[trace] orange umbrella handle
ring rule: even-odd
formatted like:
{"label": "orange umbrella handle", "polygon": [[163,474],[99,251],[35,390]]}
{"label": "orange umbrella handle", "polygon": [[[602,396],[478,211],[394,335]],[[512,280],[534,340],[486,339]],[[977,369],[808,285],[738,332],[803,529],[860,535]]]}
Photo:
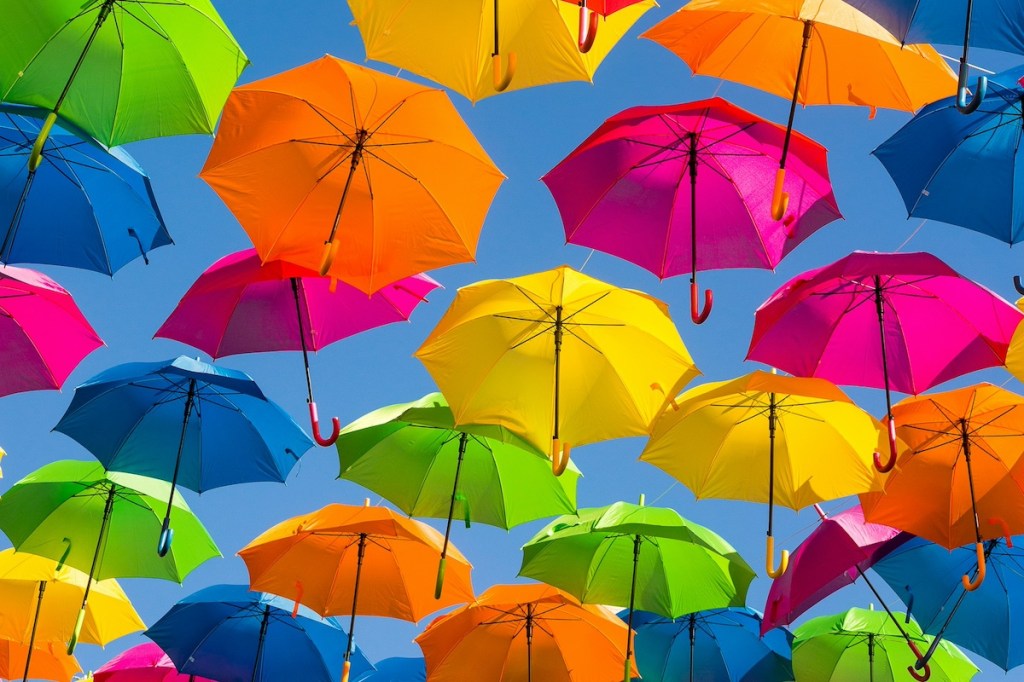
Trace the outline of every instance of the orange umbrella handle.
{"label": "orange umbrella handle", "polygon": [[332,266],[339,247],[339,243],[337,239],[325,242],[322,254],[322,260],[319,272],[320,276],[326,276]]}
{"label": "orange umbrella handle", "polygon": [[893,469],[897,459],[896,428],[894,419],[890,418],[888,424],[888,440],[890,452],[890,458],[883,464],[880,456],[877,452],[873,455],[875,469],[881,473],[887,473]]}
{"label": "orange umbrella handle", "polygon": [[967,575],[962,575],[962,583],[965,590],[969,592],[974,591],[980,587],[986,576],[986,562],[983,542],[976,542],[976,550],[978,566],[978,571],[977,575],[973,581],[969,579]]}
{"label": "orange umbrella handle", "polygon": [[325,439],[321,434],[316,403],[311,401],[309,404],[309,409],[311,425],[313,436],[316,442],[323,447],[327,447],[334,444],[340,434],[340,422],[338,417],[332,417],[332,433]]}
{"label": "orange umbrella handle", "polygon": [[[655,382],[650,385],[651,390],[656,390],[660,392],[664,395],[665,391],[658,382]],[[679,407],[678,403],[674,397],[672,397],[668,401],[674,411],[679,411]]]}
{"label": "orange umbrella handle", "polygon": [[[929,663],[925,663],[923,666],[923,673],[918,673],[915,666],[908,666],[908,671],[911,676],[920,682],[926,682],[930,677],[931,672]],[[909,647],[915,655],[919,663],[922,659],[922,654],[914,642],[908,639],[907,643]]]}
{"label": "orange umbrella handle", "polygon": [[571,447],[570,443],[564,443],[555,437],[552,442],[552,466],[554,475],[559,476],[564,472],[569,462]]}
{"label": "orange umbrella handle", "polygon": [[1013,542],[1009,527],[1006,521],[1001,517],[993,517],[988,520],[990,525],[998,525],[1001,529],[1008,548],[1013,548]]}
{"label": "orange umbrella handle", "polygon": [[777,171],[771,207],[773,220],[782,220],[788,207],[789,201],[789,194],[783,191],[784,182],[786,170],[780,167]]}
{"label": "orange umbrella handle", "polygon": [[515,52],[510,52],[508,56],[508,68],[506,73],[502,76],[502,70],[501,55],[497,53],[492,55],[493,75],[493,87],[498,92],[502,92],[508,88],[514,76],[517,65],[517,56]]}
{"label": "orange umbrella handle", "polygon": [[580,4],[578,38],[578,48],[581,53],[588,53],[592,47],[595,40],[598,27],[598,21],[599,15],[586,7],[586,0],[581,0]]}
{"label": "orange umbrella handle", "polygon": [[691,279],[690,288],[690,309],[692,321],[696,324],[701,324],[705,322],[711,312],[713,305],[713,293],[711,289],[704,290],[704,309],[700,311],[699,300],[699,295],[697,283]]}
{"label": "orange umbrella handle", "polygon": [[350,673],[351,667],[351,662],[347,660],[343,662],[343,671],[342,673],[341,682],[349,682]]}
{"label": "orange umbrella handle", "polygon": [[766,572],[772,579],[776,579],[780,577],[786,572],[789,562],[789,554],[788,550],[782,550],[780,557],[780,564],[777,570],[773,565],[774,555],[774,537],[770,535],[766,537]]}

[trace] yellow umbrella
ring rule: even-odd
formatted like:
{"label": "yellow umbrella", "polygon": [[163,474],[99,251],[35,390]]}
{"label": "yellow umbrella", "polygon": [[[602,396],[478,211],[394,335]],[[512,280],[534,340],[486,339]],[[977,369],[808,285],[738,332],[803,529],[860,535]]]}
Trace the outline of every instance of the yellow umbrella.
{"label": "yellow umbrella", "polygon": [[876,107],[913,111],[930,102],[955,94],[958,86],[955,75],[934,49],[926,45],[903,45],[879,23],[841,0],[720,0],[694,0],[640,36],[653,40],[674,52],[696,73],[738,82],[791,99],[787,132],[776,180],[773,214],[777,220],[783,219],[788,199],[782,190],[789,140],[797,105],[833,104],[869,106],[872,118]]}
{"label": "yellow umbrella", "polygon": [[439,4],[438,0],[349,0],[349,5],[364,42],[368,58],[388,63],[434,80],[462,94],[474,102],[502,91],[566,81],[591,81],[595,71],[612,48],[646,11],[656,6],[655,0],[642,0],[600,19],[600,27],[588,52],[580,52],[577,35],[580,13],[578,5],[560,0],[451,0]]}
{"label": "yellow umbrella", "polygon": [[648,433],[650,425],[668,399],[699,373],[663,303],[641,292],[618,288],[563,266],[553,270],[507,280],[488,280],[461,288],[447,313],[416,353],[449,401],[457,426],[463,424],[495,424],[503,426],[542,451],[550,449],[556,475],[568,464],[570,446]]}
{"label": "yellow umbrella", "polygon": [[[779,570],[774,569],[772,522],[774,503],[796,510],[823,501],[880,489],[883,482],[873,464],[873,455],[879,440],[879,423],[855,405],[838,387],[822,379],[789,377],[758,371],[736,379],[697,386],[678,397],[654,424],[652,436],[639,458],[661,468],[693,491],[697,498],[720,498],[769,503],[766,568],[771,578],[782,576],[788,564],[788,552],[783,550]],[[767,476],[755,475],[767,465]]]}

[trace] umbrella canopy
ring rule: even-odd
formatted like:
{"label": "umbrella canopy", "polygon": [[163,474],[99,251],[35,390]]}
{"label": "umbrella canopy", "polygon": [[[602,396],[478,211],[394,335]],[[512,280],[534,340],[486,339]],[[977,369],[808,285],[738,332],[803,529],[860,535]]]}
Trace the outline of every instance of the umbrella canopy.
{"label": "umbrella canopy", "polygon": [[68,127],[54,127],[41,150],[41,161],[31,177],[37,192],[30,195],[28,158],[47,111],[34,108],[2,105],[0,109],[0,224],[7,227],[0,245],[0,261],[7,263],[43,263],[80,268],[110,275],[140,256],[148,262],[147,252],[173,243],[157,206],[149,179],[133,159],[119,148],[107,149],[85,134]]}
{"label": "umbrella canopy", "polygon": [[636,654],[641,679],[647,682],[760,682],[786,682],[793,679],[791,656],[792,633],[784,629],[773,630],[762,637],[760,632],[761,618],[757,612],[744,606],[694,612],[672,620],[646,611],[634,615]]}
{"label": "umbrella canopy", "polygon": [[35,271],[6,265],[0,271],[0,354],[6,370],[0,374],[0,396],[26,391],[60,388],[74,368],[90,353],[104,344],[79,309],[69,293],[49,277]]}
{"label": "umbrella canopy", "polygon": [[620,289],[563,266],[553,270],[506,280],[489,280],[460,288],[450,308],[416,353],[450,403],[456,424],[495,424],[505,427],[541,451],[550,452],[557,473],[568,463],[570,447],[630,435],[644,435],[666,401],[699,373],[668,314],[666,304],[641,292]]}
{"label": "umbrella canopy", "polygon": [[215,682],[208,679],[179,673],[170,659],[157,644],[150,642],[133,647],[121,653],[95,671],[92,678],[93,682]]}
{"label": "umbrella canopy", "polygon": [[27,666],[30,665],[28,679],[52,680],[58,682],[71,682],[74,676],[82,671],[76,659],[63,651],[61,647],[53,643],[45,643],[31,650],[22,642],[0,639],[0,679],[21,679]]}
{"label": "umbrella canopy", "polygon": [[[37,106],[58,114],[107,146],[148,138],[187,133],[211,133],[226,97],[248,61],[209,0],[180,0],[156,3],[145,0],[13,0],[5,3],[6,38],[0,48],[0,101]],[[46,129],[53,125],[56,116],[49,117]]]}
{"label": "umbrella canopy", "polygon": [[696,284],[696,271],[735,267],[774,268],[782,258],[818,228],[841,217],[829,182],[825,148],[799,134],[792,142],[793,156],[787,191],[793,198],[783,219],[773,220],[768,209],[772,199],[771,181],[778,163],[785,134],[782,128],[718,98],[684,104],[626,109],[610,118],[543,178],[559,207],[567,241],[623,257],[662,278],[690,272],[692,318],[698,323],[707,317],[699,312]]}
{"label": "umbrella canopy", "polygon": [[374,664],[374,669],[353,678],[353,682],[426,682],[426,672],[424,658],[407,658],[393,657],[380,660]]}
{"label": "umbrella canopy", "polygon": [[[168,655],[182,674],[208,677],[221,682],[277,682],[281,680],[298,679],[310,682],[336,682],[341,674],[345,634],[337,620],[320,618],[310,611],[282,598],[259,592],[252,592],[244,585],[214,585],[203,589],[178,602],[145,633]],[[356,649],[352,666],[357,675],[372,668],[360,650]]]}
{"label": "umbrella canopy", "polygon": [[[364,41],[367,58],[388,63],[439,82],[475,102],[503,91],[567,81],[592,81],[595,71],[614,46],[646,11],[656,6],[654,0],[638,0],[620,8],[598,22],[576,4],[553,0],[458,0],[447,5],[440,15],[433,0],[349,0],[348,4]],[[585,5],[602,13],[598,2],[588,0]],[[628,3],[606,3],[620,6]]]}
{"label": "umbrella canopy", "polygon": [[[914,655],[902,644],[904,640],[885,613],[854,608],[844,613],[819,617],[809,621],[794,631],[793,652],[793,668],[797,679],[813,680],[817,682],[844,682],[848,680],[863,680],[871,682],[896,682],[907,679],[903,669],[914,664]],[[979,671],[957,647],[943,641],[930,666],[930,682],[967,682]],[[906,626],[920,647],[924,648],[933,638],[922,634],[916,623],[910,622]]]}
{"label": "umbrella canopy", "polygon": [[285,260],[341,280],[369,294],[410,275],[473,259],[482,224],[493,197],[504,178],[467,127],[445,93],[327,56],[308,64],[240,87],[228,99],[218,134],[201,174],[232,210],[263,260]]}
{"label": "umbrella canopy", "polygon": [[426,300],[427,293],[441,286],[427,275],[416,275],[387,286],[369,296],[349,285],[337,284],[313,271],[280,261],[263,264],[254,248],[224,256],[199,276],[154,336],[179,340],[202,350],[214,358],[237,354],[280,350],[302,351],[307,383],[309,407],[314,438],[320,445],[330,445],[336,440],[341,423],[334,417],[334,431],[329,438],[321,438],[309,367],[308,350],[317,351],[336,341],[385,324],[408,320],[415,307]]}
{"label": "umbrella canopy", "polygon": [[[758,371],[730,381],[709,383],[691,389],[679,396],[655,423],[640,459],[659,467],[691,489],[697,498],[721,498],[765,502],[769,504],[766,561],[767,573],[774,578],[786,573],[789,552],[783,551],[780,568],[774,569],[773,511],[775,502],[795,510],[815,503],[881,488],[882,480],[872,465],[872,456],[878,441],[878,423],[829,381],[782,376]],[[757,471],[767,472],[767,476],[752,475]]]}
{"label": "umbrella canopy", "polygon": [[622,644],[627,632],[623,623],[603,607],[580,604],[573,596],[545,584],[493,585],[475,601],[435,620],[415,641],[422,647],[430,682],[460,682],[469,678],[499,682],[610,682],[619,679],[619,671],[637,672],[626,660]]}
{"label": "umbrella canopy", "polygon": [[472,521],[508,529],[529,521],[576,511],[576,488],[580,472],[573,465],[565,476],[553,477],[546,456],[500,425],[467,425],[457,428],[450,408],[441,393],[431,393],[414,402],[385,407],[371,412],[344,428],[337,442],[341,477],[375,491],[410,516],[446,518],[447,523],[436,592],[440,593],[446,553],[453,520],[457,506],[468,528]]}

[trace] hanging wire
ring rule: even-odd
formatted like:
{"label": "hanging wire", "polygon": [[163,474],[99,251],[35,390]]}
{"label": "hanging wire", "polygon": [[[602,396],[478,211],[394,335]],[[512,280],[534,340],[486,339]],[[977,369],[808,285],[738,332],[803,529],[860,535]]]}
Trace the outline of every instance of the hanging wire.
{"label": "hanging wire", "polygon": [[[972,64],[968,63],[968,67],[982,73],[991,75],[997,72]],[[959,58],[949,56],[942,53],[938,53],[940,57],[954,63],[959,64]]]}
{"label": "hanging wire", "polygon": [[585,268],[594,254],[596,250],[592,248],[583,263],[579,269],[579,272],[582,272]]}
{"label": "hanging wire", "polygon": [[900,252],[911,240],[915,238],[919,231],[920,231],[927,221],[927,219],[923,219],[911,233],[895,250],[895,252]]}

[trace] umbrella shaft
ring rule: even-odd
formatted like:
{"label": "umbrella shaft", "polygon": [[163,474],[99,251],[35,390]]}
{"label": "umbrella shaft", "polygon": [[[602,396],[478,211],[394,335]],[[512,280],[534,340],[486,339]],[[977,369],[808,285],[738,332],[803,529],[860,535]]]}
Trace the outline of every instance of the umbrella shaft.
{"label": "umbrella shaft", "polygon": [[855,565],[859,575],[872,592],[892,622],[907,642],[911,644],[911,638],[902,625],[888,606],[875,587],[868,578],[866,574],[859,565]]}
{"label": "umbrella shaft", "polygon": [[36,170],[29,170],[16,208],[12,216],[11,221],[3,242],[0,246],[0,261],[6,262],[11,258],[10,253],[13,249],[14,240],[21,220],[30,190],[36,174]]}
{"label": "umbrella shaft", "polygon": [[351,157],[350,169],[342,193],[336,215],[334,219],[331,231],[326,243],[330,243],[334,241],[353,178],[362,156],[365,143],[370,136],[370,132],[363,129],[357,130],[356,138]]}
{"label": "umbrella shaft", "polygon": [[873,665],[874,661],[874,634],[868,634],[868,647],[869,669],[869,682],[874,682],[874,677]]}
{"label": "umbrella shaft", "polygon": [[525,626],[527,646],[527,682],[532,682],[532,651],[533,629],[533,623],[532,604],[527,604],[526,626]]}
{"label": "umbrella shaft", "polygon": [[73,83],[98,33],[113,7],[115,0],[105,0],[100,8],[96,21],[84,47],[75,64],[69,77],[61,93],[57,99],[52,110],[53,114],[57,114]]}
{"label": "umbrella shaft", "polygon": [[972,20],[973,0],[967,0],[963,47],[960,72],[965,75],[968,58],[969,43]]}
{"label": "umbrella shaft", "polygon": [[29,678],[30,667],[36,636],[41,607],[46,587],[46,581],[40,581],[38,590],[37,605],[34,613],[29,643],[26,655],[26,660],[24,670],[23,682],[27,682]]}
{"label": "umbrella shaft", "polygon": [[344,657],[344,661],[349,661],[353,650],[354,638],[354,630],[357,606],[358,595],[361,573],[365,551],[367,537],[367,533],[360,533],[357,558],[357,567],[354,585],[352,606],[346,651]]}
{"label": "umbrella shaft", "polygon": [[972,510],[976,539],[978,543],[982,542],[980,530],[980,521],[977,510],[972,468],[971,463],[970,440],[970,436],[967,423],[965,419],[961,419],[962,445],[967,472],[972,506]]}
{"label": "umbrella shaft", "polygon": [[255,660],[251,680],[251,682],[257,682],[262,661],[264,646],[269,623],[270,609],[270,605],[266,604],[264,610],[261,623]]}
{"label": "umbrella shaft", "polygon": [[688,162],[691,190],[691,282],[696,284],[697,266],[697,162],[696,134],[691,132],[687,134],[689,141]]}
{"label": "umbrella shaft", "polygon": [[640,550],[642,540],[640,535],[636,535],[634,539],[633,565],[632,572],[627,625],[626,665],[628,666],[632,655],[632,651],[633,637],[632,639],[633,628],[632,624],[635,605],[635,596]]}
{"label": "umbrella shaft", "polygon": [[172,477],[171,485],[165,518],[165,524],[169,519],[171,514],[177,481],[179,475],[182,456],[187,430],[189,420],[194,404],[196,389],[196,379],[190,379],[189,388],[184,409],[183,423],[178,446],[175,464]]}
{"label": "umbrella shaft", "polygon": [[785,168],[795,115],[796,108],[799,96],[799,89],[805,62],[806,53],[808,49],[810,40],[812,33],[813,22],[809,20],[805,20],[803,29],[802,44],[797,70],[785,137],[784,139],[782,153],[780,157],[780,170]]}
{"label": "umbrella shaft", "polygon": [[769,393],[769,400],[768,424],[769,430],[769,461],[768,504],[769,508],[768,513],[768,523],[767,536],[773,536],[774,488],[775,437],[777,425],[777,406],[775,393]]}
{"label": "umbrella shaft", "polygon": [[497,55],[500,53],[499,46],[499,0],[494,0],[494,6],[493,8],[494,12],[493,35],[494,48],[491,56]]}
{"label": "umbrella shaft", "polygon": [[690,648],[689,667],[689,682],[694,682],[694,665],[695,643],[695,614],[691,613],[689,616],[689,644]]}
{"label": "umbrella shaft", "polygon": [[879,324],[881,356],[883,375],[883,380],[887,410],[887,416],[890,422],[893,418],[891,396],[889,384],[889,377],[887,361],[886,340],[884,321],[884,300],[882,294],[883,290],[881,282],[880,276],[874,275],[874,293],[876,308],[876,312]]}
{"label": "umbrella shaft", "polygon": [[553,438],[559,439],[560,405],[560,356],[563,337],[563,326],[562,315],[563,309],[561,305],[555,307],[554,350],[555,355],[554,360],[555,371],[554,382],[554,415]]}
{"label": "umbrella shaft", "polygon": [[453,491],[451,497],[446,529],[443,546],[441,553],[441,559],[445,558],[449,541],[457,495],[461,469],[467,445],[468,434],[463,431],[460,435],[457,464],[454,478]]}
{"label": "umbrella shaft", "polygon": [[116,485],[112,483],[106,501],[98,537],[83,596],[82,607],[83,612],[86,607],[91,588],[101,554],[112,513],[113,505],[116,493]]}
{"label": "umbrella shaft", "polygon": [[299,336],[303,358],[308,396],[308,402],[313,403],[313,394],[308,356],[308,352],[305,339],[305,334],[303,326],[303,319],[298,286],[299,282],[298,278],[292,277],[290,279],[296,306],[298,329]]}

